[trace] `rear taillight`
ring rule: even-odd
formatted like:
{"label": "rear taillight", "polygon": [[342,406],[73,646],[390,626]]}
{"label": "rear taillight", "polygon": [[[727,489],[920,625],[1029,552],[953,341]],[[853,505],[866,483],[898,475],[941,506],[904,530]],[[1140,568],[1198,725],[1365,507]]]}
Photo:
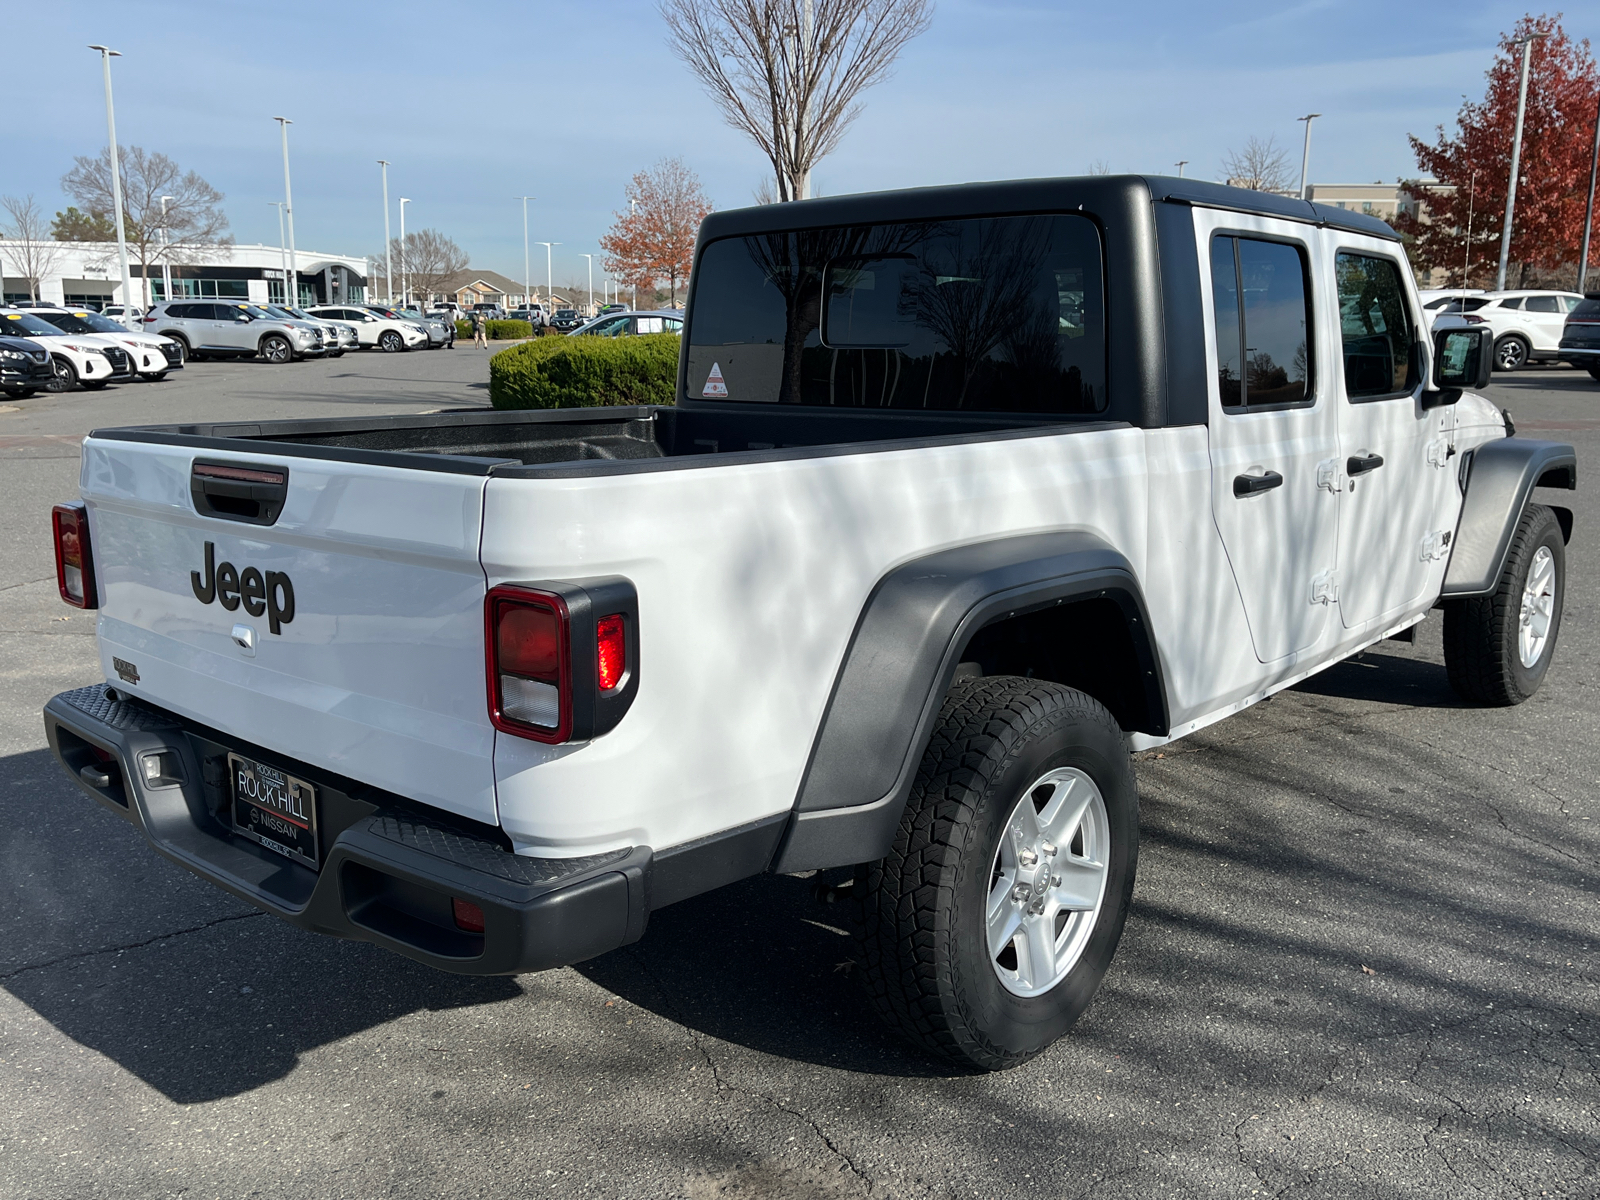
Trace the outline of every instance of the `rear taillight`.
{"label": "rear taillight", "polygon": [[566,740],[571,730],[571,699],[569,613],[565,601],[556,594],[503,585],[490,591],[486,604],[486,628],[491,718],[496,728],[538,741],[555,742]]}
{"label": "rear taillight", "polygon": [[1481,325],[1487,323],[1487,319],[1479,316],[1468,314],[1462,314],[1461,319],[1466,323],[1470,325]]}
{"label": "rear taillight", "polygon": [[586,741],[611,731],[630,708],[639,686],[638,596],[631,582],[619,577],[601,577],[574,582],[540,581],[497,585],[487,593],[485,605],[486,664],[489,714],[496,730],[547,743]]}
{"label": "rear taillight", "polygon": [[141,318],[142,323],[154,323],[159,319],[154,315],[147,315]]}
{"label": "rear taillight", "polygon": [[626,632],[623,614],[613,614],[599,619],[596,624],[597,646],[597,684],[601,692],[611,692],[621,685],[627,673]]}
{"label": "rear taillight", "polygon": [[81,501],[55,506],[52,513],[53,535],[59,590],[63,600],[74,607],[92,609],[98,607],[86,507]]}

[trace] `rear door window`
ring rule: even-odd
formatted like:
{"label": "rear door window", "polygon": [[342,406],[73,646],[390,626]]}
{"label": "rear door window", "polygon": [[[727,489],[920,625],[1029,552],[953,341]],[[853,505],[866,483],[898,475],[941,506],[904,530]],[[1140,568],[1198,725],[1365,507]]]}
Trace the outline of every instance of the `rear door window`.
{"label": "rear door window", "polygon": [[1219,392],[1225,409],[1276,407],[1309,402],[1313,395],[1310,366],[1308,275],[1302,249],[1289,243],[1223,235],[1213,238],[1211,258]]}
{"label": "rear door window", "polygon": [[720,239],[702,251],[688,328],[688,396],[838,407],[1090,414],[1106,409],[1104,272],[1098,228],[1078,213],[855,226]]}
{"label": "rear door window", "polygon": [[1352,400],[1409,394],[1416,382],[1413,325],[1398,265],[1388,258],[1341,251],[1335,256],[1345,388],[1346,396]]}
{"label": "rear door window", "polygon": [[1556,313],[1564,310],[1556,296],[1534,296],[1527,299],[1525,305],[1525,310],[1531,312]]}

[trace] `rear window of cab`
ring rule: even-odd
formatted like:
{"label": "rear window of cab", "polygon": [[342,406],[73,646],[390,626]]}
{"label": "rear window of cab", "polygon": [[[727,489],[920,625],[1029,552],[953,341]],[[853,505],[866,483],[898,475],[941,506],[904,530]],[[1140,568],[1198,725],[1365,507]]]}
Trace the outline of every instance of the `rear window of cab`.
{"label": "rear window of cab", "polygon": [[1102,252],[1095,222],[1076,213],[839,227],[722,238],[707,245],[700,256],[689,326],[687,395],[694,398],[831,407],[1092,414],[1106,409],[1106,339]]}

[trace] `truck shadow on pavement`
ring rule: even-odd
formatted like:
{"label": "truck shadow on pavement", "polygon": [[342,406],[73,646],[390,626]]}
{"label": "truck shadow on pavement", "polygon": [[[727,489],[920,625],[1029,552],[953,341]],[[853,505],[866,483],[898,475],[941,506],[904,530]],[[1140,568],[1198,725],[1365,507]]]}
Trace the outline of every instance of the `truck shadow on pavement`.
{"label": "truck shadow on pavement", "polygon": [[524,990],[514,978],[450,976],[373,947],[298,931],[235,900],[156,855],[132,826],[97,806],[68,782],[50,753],[42,749],[0,760],[0,986],[69,1038],[107,1057],[174,1101],[192,1104],[247,1092],[289,1074],[304,1052],[422,1011],[465,1008],[518,998]]}
{"label": "truck shadow on pavement", "polygon": [[1337,664],[1296,685],[1293,691],[1327,697],[1421,708],[1469,708],[1451,689],[1444,664],[1385,652],[1375,647],[1353,658]]}

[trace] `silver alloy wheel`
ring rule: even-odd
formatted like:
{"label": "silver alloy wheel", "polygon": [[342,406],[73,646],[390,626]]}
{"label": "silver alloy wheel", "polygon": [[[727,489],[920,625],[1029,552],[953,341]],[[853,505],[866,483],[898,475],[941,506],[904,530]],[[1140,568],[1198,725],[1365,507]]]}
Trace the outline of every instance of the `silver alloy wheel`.
{"label": "silver alloy wheel", "polygon": [[283,338],[274,336],[266,339],[262,346],[262,355],[268,362],[281,364],[289,361],[292,353],[289,343]]}
{"label": "silver alloy wheel", "polygon": [[1497,369],[1510,371],[1519,369],[1526,361],[1528,354],[1528,347],[1519,337],[1504,338],[1494,351]]}
{"label": "silver alloy wheel", "polygon": [[1023,997],[1039,996],[1055,987],[1077,963],[1096,925],[1104,899],[1111,845],[1108,813],[1101,792],[1089,776],[1077,768],[1059,768],[1046,773],[1027,788],[1008,817],[991,868],[986,913],[987,949],[992,966],[1006,990]]}
{"label": "silver alloy wheel", "polygon": [[1534,555],[1526,576],[1519,617],[1519,632],[1518,639],[1520,660],[1524,669],[1531,669],[1539,661],[1547,644],[1554,614],[1556,573],[1553,554],[1548,546],[1540,546]]}
{"label": "silver alloy wheel", "polygon": [[52,379],[46,386],[47,391],[57,393],[69,392],[75,387],[78,381],[77,374],[71,363],[62,358],[54,357],[52,361]]}

